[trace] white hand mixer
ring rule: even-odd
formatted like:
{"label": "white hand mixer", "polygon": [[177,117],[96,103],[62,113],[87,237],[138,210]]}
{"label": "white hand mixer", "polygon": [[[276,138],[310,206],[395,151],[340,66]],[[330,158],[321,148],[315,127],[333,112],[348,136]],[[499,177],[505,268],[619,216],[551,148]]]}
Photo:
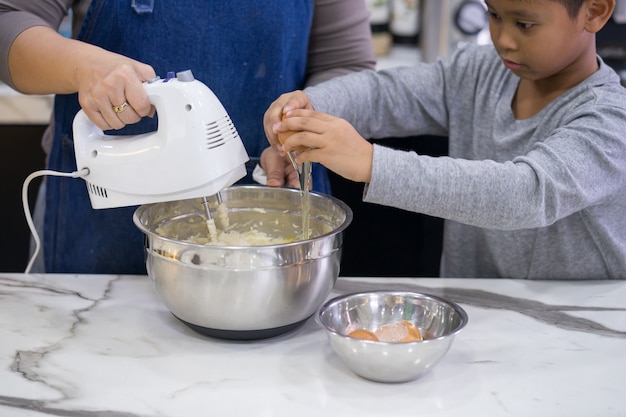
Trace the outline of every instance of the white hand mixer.
{"label": "white hand mixer", "polygon": [[90,120],[81,109],[75,117],[73,125],[76,160],[78,170],[88,168],[88,174],[83,176],[86,181],[92,207],[96,209],[144,204],[210,196],[231,185],[246,175],[245,164],[249,159],[239,135],[221,102],[206,85],[195,79],[191,71],[187,70],[163,79],[157,78],[143,84],[150,101],[155,107],[158,115],[158,131],[132,136],[117,136],[107,135]]}
{"label": "white hand mixer", "polygon": [[70,174],[47,170],[35,172],[24,181],[22,196],[25,214],[36,244],[35,251],[26,269],[27,274],[30,270],[39,251],[40,241],[31,217],[28,205],[28,185],[33,178],[43,175],[53,175],[85,178],[92,208],[99,209],[128,206],[195,198],[203,198],[207,219],[212,220],[206,196],[217,195],[219,200],[219,191],[233,184],[246,175],[245,164],[249,159],[240,137],[225,109],[214,93],[203,83],[195,79],[191,70],[170,74],[164,79],[158,77],[143,84],[149,100],[155,106],[158,116],[157,131],[138,135],[123,136],[107,135],[89,119],[81,109],[75,117],[73,124],[75,153],[78,171]]}

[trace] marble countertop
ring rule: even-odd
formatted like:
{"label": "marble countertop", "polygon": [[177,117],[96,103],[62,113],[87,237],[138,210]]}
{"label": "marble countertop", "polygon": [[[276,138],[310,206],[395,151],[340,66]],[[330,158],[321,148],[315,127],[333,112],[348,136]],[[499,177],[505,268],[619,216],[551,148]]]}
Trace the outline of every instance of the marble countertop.
{"label": "marble countertop", "polygon": [[322,330],[312,318],[292,332],[270,339],[242,342],[213,339],[193,332],[170,314],[155,293],[149,279],[143,276],[81,275],[29,275],[0,273],[0,416],[154,417],[159,416],[480,416],[625,416],[624,394],[626,385],[626,281],[550,282],[503,280],[379,278],[340,278],[331,296],[368,289],[405,289],[443,296],[460,304],[469,314],[469,324],[456,338],[449,352],[430,373],[415,381],[399,384],[376,383],[360,378],[347,369],[333,353]]}

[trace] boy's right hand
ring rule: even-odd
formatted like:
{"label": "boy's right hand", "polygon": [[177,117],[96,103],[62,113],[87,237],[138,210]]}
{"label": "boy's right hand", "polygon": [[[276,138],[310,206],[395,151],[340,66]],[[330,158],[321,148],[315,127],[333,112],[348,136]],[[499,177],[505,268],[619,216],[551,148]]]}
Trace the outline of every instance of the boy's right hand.
{"label": "boy's right hand", "polygon": [[274,147],[283,157],[285,153],[276,133],[274,133],[274,127],[281,123],[284,115],[289,111],[300,109],[306,109],[313,110],[313,107],[308,96],[302,90],[298,90],[293,92],[283,94],[270,105],[264,116],[264,128],[266,136],[271,146]]}

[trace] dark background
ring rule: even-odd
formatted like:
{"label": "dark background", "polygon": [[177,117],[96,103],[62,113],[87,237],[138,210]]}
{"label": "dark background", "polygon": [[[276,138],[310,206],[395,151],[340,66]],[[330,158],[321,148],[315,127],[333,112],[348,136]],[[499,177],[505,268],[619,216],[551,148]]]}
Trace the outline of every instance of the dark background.
{"label": "dark background", "polygon": [[[2,226],[2,236],[0,240],[0,272],[23,272],[28,262],[29,245],[31,234],[27,224],[22,205],[22,184],[28,175],[45,167],[45,155],[41,147],[41,139],[46,126],[40,125],[0,125],[0,143],[2,143],[2,151],[0,155],[0,196],[2,196],[0,215]],[[40,176],[32,181],[29,188],[29,199],[31,211],[34,207],[37,191],[42,179]]]}
{"label": "dark background", "polygon": [[[390,207],[362,202],[363,184],[349,181],[330,172],[333,195],[347,204],[353,211],[353,221],[345,232],[340,276],[381,276],[438,277],[442,243],[443,220]],[[428,136],[421,137],[393,138],[371,141],[380,145],[405,150],[413,150],[420,154],[438,156],[447,154],[447,138]]]}

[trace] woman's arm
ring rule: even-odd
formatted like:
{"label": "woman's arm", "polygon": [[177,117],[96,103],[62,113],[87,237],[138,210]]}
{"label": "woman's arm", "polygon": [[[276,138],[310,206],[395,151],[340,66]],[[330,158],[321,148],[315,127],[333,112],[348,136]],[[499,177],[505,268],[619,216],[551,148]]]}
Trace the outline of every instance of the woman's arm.
{"label": "woman's arm", "polygon": [[[59,35],[57,29],[73,0],[50,0],[28,3],[30,10],[13,0],[14,5],[9,5],[10,0],[0,0],[0,36],[3,79],[19,91],[29,94],[62,94],[78,92],[80,104],[91,120],[104,130],[121,128],[126,124],[133,123],[152,112],[152,108],[142,87],[142,82],[156,76],[151,66],[89,44]],[[115,113],[113,107],[126,102],[130,106],[123,113]],[[32,3],[38,3],[41,7],[32,7]]]}
{"label": "woman's arm", "polygon": [[316,0],[308,54],[308,73],[307,86],[313,85],[337,76],[366,69],[375,69],[376,60],[373,49],[369,19],[369,13],[364,0]]}
{"label": "woman's arm", "polygon": [[[121,128],[126,124],[133,123],[152,112],[152,108],[142,87],[143,82],[155,76],[154,70],[150,66],[126,57],[80,41],[63,37],[53,29],[45,26],[32,26],[18,35],[9,51],[8,64],[13,83],[18,90],[30,94],[61,94],[78,92],[81,106],[91,120],[104,130]],[[126,111],[116,114],[112,108],[125,102],[130,104]]]}
{"label": "woman's arm", "polygon": [[[28,73],[30,69],[18,67],[14,69],[9,68],[9,54],[14,45],[15,40],[25,31],[32,27],[40,26],[50,28],[56,31],[67,14],[73,0],[42,0],[34,1],[12,0],[0,0],[0,80],[14,88],[19,89],[14,83],[13,76],[19,76],[24,72]],[[35,45],[40,41],[46,41],[44,39],[35,38]]]}

